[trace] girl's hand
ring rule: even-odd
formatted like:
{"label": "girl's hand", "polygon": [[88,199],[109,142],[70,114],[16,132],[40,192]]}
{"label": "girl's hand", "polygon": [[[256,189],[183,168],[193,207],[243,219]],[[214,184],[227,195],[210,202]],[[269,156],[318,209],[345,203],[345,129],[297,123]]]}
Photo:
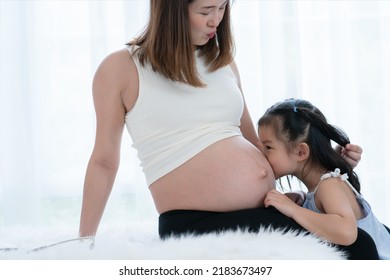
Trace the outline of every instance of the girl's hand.
{"label": "girl's hand", "polygon": [[285,195],[296,204],[300,206],[302,206],[305,200],[306,195],[305,192],[301,191],[296,191],[292,192],[286,192]]}
{"label": "girl's hand", "polygon": [[299,206],[293,201],[290,198],[276,190],[272,190],[267,193],[267,194],[264,201],[265,207],[273,206],[283,214],[288,217],[292,217],[293,213]]}
{"label": "girl's hand", "polygon": [[361,156],[363,151],[361,147],[355,144],[347,144],[344,148],[342,147],[338,147],[338,149],[341,154],[350,165],[354,168],[357,166],[361,159]]}

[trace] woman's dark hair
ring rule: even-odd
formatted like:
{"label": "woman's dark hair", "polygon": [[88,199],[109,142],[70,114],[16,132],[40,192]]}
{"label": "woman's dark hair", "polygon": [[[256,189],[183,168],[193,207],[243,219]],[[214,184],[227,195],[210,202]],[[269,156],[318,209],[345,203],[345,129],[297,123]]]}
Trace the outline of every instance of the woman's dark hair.
{"label": "woman's dark hair", "polygon": [[332,147],[331,140],[343,147],[350,142],[348,136],[340,129],[328,123],[322,112],[308,101],[299,99],[289,99],[282,102],[277,103],[268,109],[264,115],[258,122],[258,126],[268,126],[273,127],[276,137],[286,143],[286,148],[291,151],[299,142],[306,142],[310,148],[310,154],[308,162],[303,171],[302,178],[306,177],[313,165],[320,165],[331,171],[339,168],[342,174],[347,173],[349,178],[347,179],[360,194],[360,183],[357,175],[353,170],[352,166]]}
{"label": "woman's dark hair", "polygon": [[[140,47],[137,50],[140,61],[143,65],[147,62],[151,64],[154,70],[162,74],[171,80],[186,83],[196,87],[200,87],[204,86],[199,76],[195,66],[195,47],[191,40],[191,35],[189,19],[188,5],[195,0],[150,0],[150,11],[149,22],[143,34],[126,44],[130,46],[136,45]],[[233,60],[234,45],[231,27],[230,4],[230,0],[228,0],[225,10],[224,16],[218,27],[216,36],[209,40],[207,44],[198,47],[200,56],[204,57],[205,61],[211,72],[230,64]]]}

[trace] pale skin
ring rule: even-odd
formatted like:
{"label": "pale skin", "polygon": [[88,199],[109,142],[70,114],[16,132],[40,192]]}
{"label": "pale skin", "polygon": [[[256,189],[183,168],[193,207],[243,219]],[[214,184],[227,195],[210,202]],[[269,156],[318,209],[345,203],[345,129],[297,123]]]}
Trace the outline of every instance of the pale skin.
{"label": "pale skin", "polygon": [[[335,244],[346,245],[350,245],[357,239],[357,227],[356,220],[362,218],[363,214],[357,202],[354,194],[348,185],[339,178],[330,178],[323,181],[319,184],[321,176],[325,173],[330,171],[320,166],[314,166],[308,175],[303,177],[302,172],[310,154],[310,147],[304,142],[298,143],[292,151],[288,150],[283,142],[275,137],[275,134],[272,127],[259,127],[259,136],[263,152],[272,167],[277,178],[287,175],[291,175],[295,176],[305,184],[309,192],[313,192],[317,186],[315,197],[315,202],[317,207],[323,214],[317,213],[304,208],[297,204],[288,197],[276,190],[272,190],[267,193],[264,203],[266,207],[273,206],[285,215],[293,219],[308,231],[326,239]],[[346,149],[351,149],[349,152],[354,156],[358,155],[353,162],[358,162],[362,151],[360,147],[353,145],[347,145]]]}

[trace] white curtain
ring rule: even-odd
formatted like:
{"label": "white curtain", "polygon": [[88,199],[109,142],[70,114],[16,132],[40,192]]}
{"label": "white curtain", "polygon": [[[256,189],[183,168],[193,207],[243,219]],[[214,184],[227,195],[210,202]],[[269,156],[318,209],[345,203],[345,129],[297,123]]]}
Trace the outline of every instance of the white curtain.
{"label": "white curtain", "polygon": [[[77,231],[85,170],[94,141],[95,119],[91,91],[92,77],[99,63],[107,54],[121,48],[144,27],[148,14],[148,1],[22,1],[0,0],[0,227],[24,225],[39,226],[61,224],[73,225]],[[236,56],[247,101],[254,122],[273,103],[289,97],[300,97],[308,99],[318,106],[328,117],[329,121],[341,127],[349,133],[352,142],[360,145],[364,148],[363,159],[356,170],[362,182],[362,192],[371,203],[377,215],[383,222],[390,224],[390,175],[389,168],[390,113],[386,106],[389,102],[390,76],[390,1],[268,1],[240,0],[233,4],[233,20],[237,49]],[[117,179],[102,222],[130,223],[135,219],[155,219],[157,216],[129,137],[125,132],[123,139],[121,164]]]}
{"label": "white curtain", "polygon": [[390,99],[390,1],[247,1],[239,0],[233,9],[237,48],[237,62],[240,69],[244,89],[253,119],[257,120],[264,110],[276,102],[289,97],[298,97],[310,100],[324,112],[330,122],[344,129],[349,135],[352,142],[360,145],[364,148],[363,158],[356,169],[361,181],[363,195],[370,201],[377,216],[385,223],[390,224],[390,114],[388,106]]}

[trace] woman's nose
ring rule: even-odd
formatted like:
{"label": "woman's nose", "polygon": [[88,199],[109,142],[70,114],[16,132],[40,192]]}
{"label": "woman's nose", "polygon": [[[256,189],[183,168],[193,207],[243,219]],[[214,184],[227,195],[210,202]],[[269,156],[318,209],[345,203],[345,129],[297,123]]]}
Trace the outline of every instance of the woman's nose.
{"label": "woman's nose", "polygon": [[221,17],[218,13],[214,15],[213,16],[208,22],[208,26],[213,27],[218,27],[218,26],[222,19],[222,15]]}

